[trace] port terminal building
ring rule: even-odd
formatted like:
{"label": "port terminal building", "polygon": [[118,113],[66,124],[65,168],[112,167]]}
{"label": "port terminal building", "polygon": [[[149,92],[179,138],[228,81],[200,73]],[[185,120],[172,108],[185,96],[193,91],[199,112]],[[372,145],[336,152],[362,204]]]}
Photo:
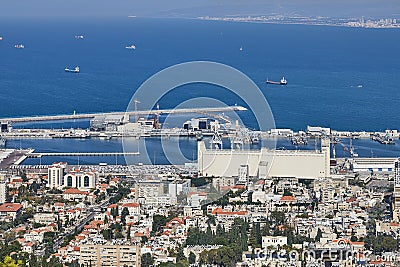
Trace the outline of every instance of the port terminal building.
{"label": "port terminal building", "polygon": [[352,168],[354,172],[393,172],[395,168],[395,164],[398,160],[398,158],[354,158],[350,160],[350,161],[352,165]]}
{"label": "port terminal building", "polygon": [[[282,150],[263,148],[259,150],[227,149],[218,149],[206,148],[204,141],[198,142],[198,167],[199,175],[211,177],[225,177],[274,178],[272,177],[283,178],[316,179],[330,176],[330,143],[329,139],[321,139],[321,148],[316,150]],[[243,174],[244,170],[247,174]]]}

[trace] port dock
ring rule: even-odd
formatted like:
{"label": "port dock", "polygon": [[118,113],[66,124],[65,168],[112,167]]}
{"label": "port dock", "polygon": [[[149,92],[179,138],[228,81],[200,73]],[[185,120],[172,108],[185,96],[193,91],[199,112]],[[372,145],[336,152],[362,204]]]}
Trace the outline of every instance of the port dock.
{"label": "port dock", "polygon": [[[239,111],[243,111],[248,110],[244,107],[240,106],[226,106],[228,107],[204,108],[194,108],[172,109],[149,110],[141,111],[140,110],[134,111],[117,112],[99,113],[87,113],[81,114],[59,115],[37,116],[26,117],[12,118],[0,118],[0,122],[18,123],[35,122],[47,121],[68,120],[88,119],[92,119],[98,116],[111,116],[113,115],[130,117],[131,116],[145,116],[151,114],[180,114],[185,113],[220,112]],[[130,119],[126,118],[128,120]]]}
{"label": "port dock", "polygon": [[58,153],[52,152],[30,152],[26,154],[27,159],[28,158],[39,158],[48,156],[57,157],[104,157],[125,156],[138,156],[141,154],[138,152],[56,152]]}

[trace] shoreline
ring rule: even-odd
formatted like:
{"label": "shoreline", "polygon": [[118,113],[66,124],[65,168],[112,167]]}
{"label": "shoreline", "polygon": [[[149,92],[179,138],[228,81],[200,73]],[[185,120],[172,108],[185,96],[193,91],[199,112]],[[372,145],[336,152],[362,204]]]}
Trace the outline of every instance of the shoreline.
{"label": "shoreline", "polygon": [[367,24],[363,25],[359,24],[353,20],[349,19],[346,23],[342,24],[341,23],[325,22],[318,22],[314,23],[310,21],[306,22],[306,21],[302,22],[298,21],[289,21],[294,18],[289,17],[285,19],[288,19],[283,21],[281,20],[265,19],[259,19],[253,18],[255,19],[240,17],[233,18],[225,17],[210,17],[206,16],[204,17],[198,17],[193,19],[199,20],[210,21],[235,22],[233,23],[248,23],[263,24],[286,25],[295,25],[318,26],[343,27],[349,28],[353,28],[376,29],[400,29],[400,24],[390,25]]}

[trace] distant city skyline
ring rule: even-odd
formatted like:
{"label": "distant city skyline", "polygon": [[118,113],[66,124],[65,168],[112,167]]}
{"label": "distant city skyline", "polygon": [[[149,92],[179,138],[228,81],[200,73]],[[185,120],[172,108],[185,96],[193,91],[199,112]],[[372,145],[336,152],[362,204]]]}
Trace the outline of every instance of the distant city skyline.
{"label": "distant city skyline", "polygon": [[388,0],[384,1],[374,0],[356,0],[346,1],[342,0],[332,1],[302,0],[300,1],[286,0],[272,0],[268,1],[254,0],[247,1],[239,0],[234,0],[230,1],[226,0],[214,1],[209,0],[199,1],[186,1],[180,0],[164,1],[152,0],[143,2],[124,0],[117,1],[97,0],[89,0],[85,1],[73,0],[65,1],[43,0],[32,1],[26,0],[18,1],[5,1],[1,2],[0,17],[70,17],[121,17],[132,15],[147,17],[190,17],[207,16],[252,15],[273,14],[273,13],[294,15],[344,17],[356,17],[360,16],[375,17],[393,17],[400,16],[400,2],[395,0]]}

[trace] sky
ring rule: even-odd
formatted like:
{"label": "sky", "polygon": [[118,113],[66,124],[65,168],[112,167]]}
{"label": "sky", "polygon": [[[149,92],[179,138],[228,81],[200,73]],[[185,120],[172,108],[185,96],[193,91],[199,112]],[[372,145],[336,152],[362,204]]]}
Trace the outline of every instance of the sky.
{"label": "sky", "polygon": [[312,16],[349,17],[357,17],[361,16],[372,17],[400,17],[400,0],[200,0],[139,0],[26,0],[0,0],[0,17],[11,17],[15,18],[28,17],[37,17],[41,18],[50,17],[125,17],[129,15],[134,15],[144,17],[195,17],[208,15],[213,16],[244,15],[265,15],[277,13],[287,15],[294,14]]}

